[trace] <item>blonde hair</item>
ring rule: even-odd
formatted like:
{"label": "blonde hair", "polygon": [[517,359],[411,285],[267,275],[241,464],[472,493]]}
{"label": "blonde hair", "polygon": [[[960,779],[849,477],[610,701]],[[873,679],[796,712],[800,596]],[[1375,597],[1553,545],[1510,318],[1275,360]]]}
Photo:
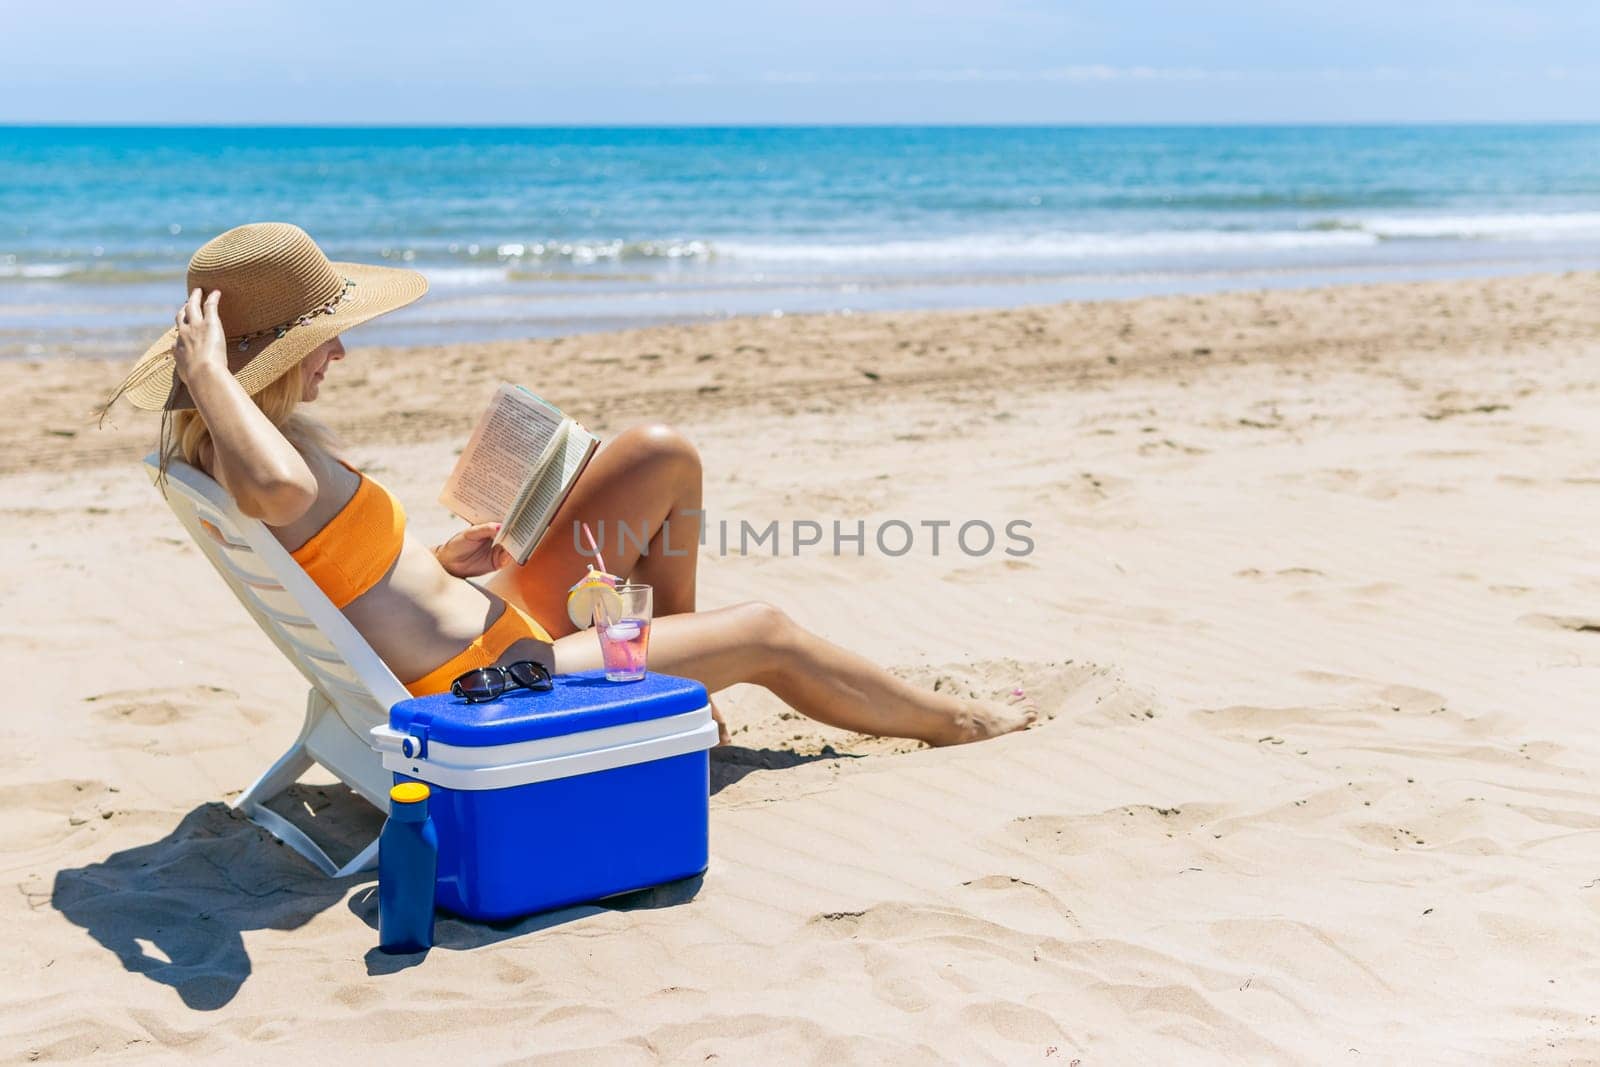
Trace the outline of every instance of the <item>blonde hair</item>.
{"label": "blonde hair", "polygon": [[[336,455],[340,445],[338,438],[327,426],[298,410],[304,386],[301,365],[297,363],[277,379],[250,397],[278,430],[302,453],[319,453],[330,456]],[[195,467],[201,467],[200,457],[204,447],[211,439],[211,432],[199,411],[191,408],[174,412],[163,412],[159,449],[161,455],[160,472],[163,481],[169,464],[175,458]]]}

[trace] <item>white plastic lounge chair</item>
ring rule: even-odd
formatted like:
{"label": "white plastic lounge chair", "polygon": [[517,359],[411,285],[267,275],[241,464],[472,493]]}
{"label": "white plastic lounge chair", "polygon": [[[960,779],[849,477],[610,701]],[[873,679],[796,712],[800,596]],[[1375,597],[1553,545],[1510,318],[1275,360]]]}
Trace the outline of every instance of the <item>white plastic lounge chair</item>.
{"label": "white plastic lounge chair", "polygon": [[[167,500],[181,523],[261,628],[310,683],[304,725],[291,747],[231,805],[332,877],[342,877],[375,867],[378,844],[376,838],[343,866],[338,866],[311,838],[281,815],[263,806],[295,781],[315,762],[363,797],[387,813],[391,776],[368,741],[368,729],[388,722],[388,707],[410,696],[388,668],[262,522],[241,514],[226,491],[204,472],[175,459],[168,467]],[[153,453],[144,460],[153,478],[158,471],[159,457]]]}

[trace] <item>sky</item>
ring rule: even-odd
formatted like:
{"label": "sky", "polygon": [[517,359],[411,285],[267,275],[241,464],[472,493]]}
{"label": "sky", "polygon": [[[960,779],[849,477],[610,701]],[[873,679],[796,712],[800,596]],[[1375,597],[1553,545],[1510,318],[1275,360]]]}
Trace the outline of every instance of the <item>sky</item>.
{"label": "sky", "polygon": [[0,0],[0,122],[527,125],[937,123],[1216,123],[1220,122],[1600,121],[1600,4],[1592,0],[1257,0],[1045,2],[1041,0],[741,0],[607,0],[579,5],[507,0],[281,0],[267,4],[229,0]]}

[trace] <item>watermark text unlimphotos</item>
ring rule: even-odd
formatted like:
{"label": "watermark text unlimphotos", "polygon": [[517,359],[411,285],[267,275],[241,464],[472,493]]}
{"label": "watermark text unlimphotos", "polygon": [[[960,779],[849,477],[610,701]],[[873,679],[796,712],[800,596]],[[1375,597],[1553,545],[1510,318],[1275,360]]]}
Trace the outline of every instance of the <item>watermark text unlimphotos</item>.
{"label": "watermark text unlimphotos", "polygon": [[[936,557],[950,552],[976,558],[998,553],[1011,557],[1028,557],[1035,549],[1031,522],[1024,519],[1002,520],[899,519],[869,520],[772,519],[763,524],[744,519],[708,520],[705,510],[683,510],[653,529],[651,524],[601,520],[592,526],[601,553],[686,556],[692,543],[723,556],[742,555],[799,556],[804,553],[863,556],[871,552],[892,558],[920,551]],[[572,534],[574,549],[584,555],[593,555],[581,523],[574,522]]]}

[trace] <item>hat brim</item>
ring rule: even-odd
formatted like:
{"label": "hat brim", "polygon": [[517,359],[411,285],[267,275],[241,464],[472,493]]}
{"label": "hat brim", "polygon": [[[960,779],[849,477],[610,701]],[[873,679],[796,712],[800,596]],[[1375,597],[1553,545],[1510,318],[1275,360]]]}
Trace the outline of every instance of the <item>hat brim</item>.
{"label": "hat brim", "polygon": [[[287,329],[281,337],[266,337],[252,342],[246,351],[239,351],[238,338],[228,338],[227,349],[230,370],[250,396],[271,384],[323,343],[360,324],[414,302],[426,293],[429,285],[423,275],[413,270],[333,261],[330,265],[354,284],[331,311]],[[144,352],[130,373],[121,392],[136,408],[149,411],[190,409],[196,406],[175,370],[174,351],[178,328],[172,327]]]}

